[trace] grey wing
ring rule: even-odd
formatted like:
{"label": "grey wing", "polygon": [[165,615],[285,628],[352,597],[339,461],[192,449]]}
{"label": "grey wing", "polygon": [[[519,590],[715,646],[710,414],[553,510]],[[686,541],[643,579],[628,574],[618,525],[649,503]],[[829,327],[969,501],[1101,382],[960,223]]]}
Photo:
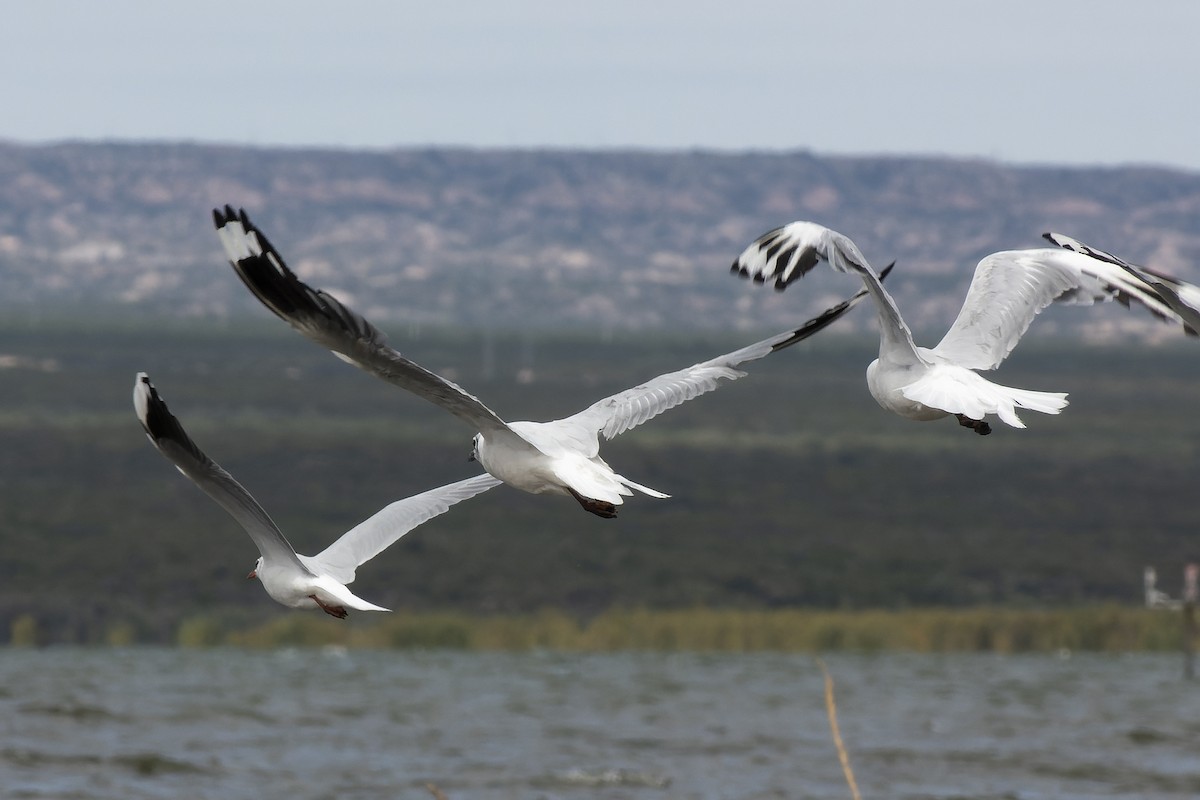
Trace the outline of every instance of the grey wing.
{"label": "grey wing", "polygon": [[[1187,334],[1195,337],[1200,331],[1200,287],[1153,269],[1134,265],[1112,254],[1085,244],[1062,234],[1048,232],[1043,234],[1043,238],[1060,247],[1121,267],[1140,281],[1150,285],[1165,304],[1181,321]],[[1142,301],[1153,314],[1168,320],[1172,319],[1152,303]],[[1128,305],[1128,299],[1118,296],[1117,300]]]}
{"label": "grey wing", "polygon": [[983,370],[994,369],[1007,357],[1036,316],[1052,302],[1086,305],[1117,299],[1126,304],[1133,300],[1153,308],[1156,313],[1178,319],[1148,285],[1120,267],[1069,250],[1044,248],[993,253],[980,261],[958,317],[933,352],[963,367]]}
{"label": "grey wing", "polygon": [[561,421],[561,425],[589,433],[598,449],[597,431],[608,440],[635,427],[680,404],[718,388],[722,379],[733,381],[747,374],[735,368],[743,363],[759,359],[812,336],[842,317],[867,295],[866,289],[833,306],[795,329],[784,332],[734,351],[674,372],[659,376],[645,383],[601,400],[579,413]]}
{"label": "grey wing", "polygon": [[186,476],[219,505],[247,532],[264,558],[279,564],[291,562],[301,571],[308,572],[290,544],[266,512],[236,480],[198,448],[169,409],[145,373],[139,373],[136,378],[133,394],[135,410],[145,432],[154,446]]}
{"label": "grey wing", "polygon": [[312,557],[301,557],[313,571],[329,575],[345,585],[354,581],[356,568],[377,555],[407,533],[430,519],[448,511],[451,506],[485,491],[501,483],[497,478],[484,474],[434,489],[390,504],[343,535],[326,549]]}
{"label": "grey wing", "polygon": [[253,225],[244,211],[235,212],[229,205],[222,210],[214,210],[214,224],[232,266],[248,289],[270,310],[307,338],[329,349],[341,358],[380,378],[438,405],[466,422],[476,430],[491,430],[507,427],[500,418],[475,397],[457,385],[408,359],[387,344],[386,336],[365,318],[325,292],[309,287],[292,272],[264,235]]}
{"label": "grey wing", "polygon": [[1200,335],[1200,287],[1175,278],[1147,267],[1141,268],[1144,278],[1156,291],[1169,308],[1176,313],[1182,322],[1186,334],[1193,336]]}

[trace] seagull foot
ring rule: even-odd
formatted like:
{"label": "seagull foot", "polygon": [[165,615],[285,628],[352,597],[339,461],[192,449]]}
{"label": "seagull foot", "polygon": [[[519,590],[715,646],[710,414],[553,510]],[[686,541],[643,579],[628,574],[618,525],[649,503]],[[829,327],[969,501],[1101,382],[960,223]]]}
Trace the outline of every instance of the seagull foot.
{"label": "seagull foot", "polygon": [[324,603],[315,595],[308,595],[325,613],[340,619],[345,619],[348,615],[347,610],[342,606],[331,606]]}
{"label": "seagull foot", "polygon": [[617,510],[615,505],[609,502],[588,498],[580,494],[569,486],[567,490],[571,493],[584,509],[603,518],[609,519],[617,517]]}
{"label": "seagull foot", "polygon": [[975,420],[960,413],[955,415],[958,421],[961,426],[970,428],[980,435],[989,435],[992,431],[991,427],[985,420]]}

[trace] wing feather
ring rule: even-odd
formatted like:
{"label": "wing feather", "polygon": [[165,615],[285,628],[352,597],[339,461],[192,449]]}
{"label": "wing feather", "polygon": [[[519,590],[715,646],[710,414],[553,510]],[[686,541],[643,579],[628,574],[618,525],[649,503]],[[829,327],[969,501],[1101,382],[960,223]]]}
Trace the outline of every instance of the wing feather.
{"label": "wing feather", "polygon": [[1066,249],[1043,248],[993,253],[979,262],[959,315],[933,352],[963,367],[984,370],[994,369],[1006,358],[1026,331],[1034,318],[1052,302],[1085,305],[1115,300],[1127,305],[1132,301],[1144,306],[1161,319],[1183,323],[1181,319],[1144,280],[1115,264]]}
{"label": "wing feather", "polygon": [[562,429],[578,431],[573,441],[590,443],[590,455],[598,452],[598,434],[610,439],[641,424],[674,407],[718,388],[722,380],[733,381],[747,374],[736,368],[741,364],[758,359],[810,337],[844,316],[868,293],[862,290],[794,329],[784,332],[731,352],[677,371],[661,375],[645,383],[603,399],[558,424]]}
{"label": "wing feather", "polygon": [[343,535],[323,551],[312,557],[300,557],[316,572],[327,574],[344,584],[349,584],[354,580],[357,567],[374,557],[412,530],[430,519],[448,511],[450,507],[502,483],[487,473],[430,490],[390,504]]}
{"label": "wing feather", "polygon": [[[1200,334],[1200,287],[1148,267],[1136,266],[1108,252],[1090,246],[1062,234],[1048,232],[1043,234],[1043,238],[1060,247],[1118,266],[1130,273],[1134,278],[1151,286],[1171,311],[1178,315],[1187,334],[1193,336]],[[1165,315],[1151,303],[1146,303],[1148,310],[1169,321],[1169,316]]]}
{"label": "wing feather", "polygon": [[781,291],[823,261],[838,271],[858,276],[875,302],[881,331],[881,357],[896,363],[920,363],[922,359],[894,300],[881,283],[891,266],[877,274],[852,240],[842,234],[815,223],[804,221],[795,221],[764,234],[749,245],[732,264],[731,271],[760,284],[772,281],[775,289]]}
{"label": "wing feather", "polygon": [[291,562],[302,572],[308,572],[286,538],[266,512],[249,493],[234,478],[199,449],[167,406],[145,373],[138,373],[134,384],[133,400],[137,416],[152,444],[186,476],[219,505],[247,532],[264,558],[277,563]]}
{"label": "wing feather", "polygon": [[305,337],[329,349],[341,358],[382,379],[442,407],[479,431],[506,429],[506,424],[491,409],[456,384],[420,366],[389,346],[385,335],[365,318],[324,291],[313,289],[301,281],[290,269],[262,232],[253,225],[244,210],[235,212],[228,204],[223,210],[213,210],[214,223],[231,265],[248,289],[268,308]]}

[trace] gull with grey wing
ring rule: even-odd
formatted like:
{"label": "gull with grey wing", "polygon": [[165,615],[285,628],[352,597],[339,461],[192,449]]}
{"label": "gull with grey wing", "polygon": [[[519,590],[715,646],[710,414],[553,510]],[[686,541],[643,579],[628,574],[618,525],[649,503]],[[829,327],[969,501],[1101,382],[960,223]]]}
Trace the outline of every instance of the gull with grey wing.
{"label": "gull with grey wing", "polygon": [[927,421],[953,415],[964,426],[986,436],[992,429],[984,418],[991,413],[1012,427],[1023,428],[1017,407],[1055,415],[1067,405],[1066,394],[1017,389],[987,380],[975,371],[995,369],[1008,356],[1035,317],[1052,302],[1085,305],[1116,299],[1126,304],[1137,302],[1161,319],[1188,327],[1187,322],[1153,287],[1135,273],[1090,254],[1050,248],[996,252],[983,258],[977,266],[960,313],[943,339],[933,348],[918,347],[896,304],[854,242],[842,234],[812,222],[796,221],[765,233],[748,246],[733,263],[730,271],[761,284],[770,283],[780,292],[823,261],[836,270],[859,276],[875,303],[880,326],[880,356],[867,367],[867,383],[872,396],[884,408],[909,419]]}
{"label": "gull with grey wing", "polygon": [[597,402],[573,416],[549,422],[507,422],[463,388],[413,362],[388,345],[383,333],[359,314],[329,294],[305,285],[287,266],[282,257],[244,212],[228,207],[214,211],[214,223],[230,263],[245,285],[265,306],[307,338],[333,351],[335,355],[382,379],[442,407],[474,429],[473,457],[492,475],[515,488],[535,494],[547,493],[573,496],[586,511],[608,518],[614,517],[624,498],[636,491],[660,499],[668,496],[617,473],[599,456],[600,435],[609,440],[675,406],[747,374],[736,367],[782,349],[815,334],[845,314],[865,295],[863,291],[798,327],[724,355],[654,379]]}
{"label": "gull with grey wing", "polygon": [[476,495],[501,482],[486,474],[453,483],[393,503],[339,537],[334,543],[313,557],[298,554],[259,503],[228,473],[199,449],[167,406],[145,373],[137,374],[132,397],[138,419],[155,448],[241,525],[261,553],[248,578],[258,578],[269,595],[284,606],[295,608],[319,608],[331,616],[346,618],[347,609],[389,611],[354,595],[346,586],[355,579],[356,569],[421,524],[449,510],[451,506]]}

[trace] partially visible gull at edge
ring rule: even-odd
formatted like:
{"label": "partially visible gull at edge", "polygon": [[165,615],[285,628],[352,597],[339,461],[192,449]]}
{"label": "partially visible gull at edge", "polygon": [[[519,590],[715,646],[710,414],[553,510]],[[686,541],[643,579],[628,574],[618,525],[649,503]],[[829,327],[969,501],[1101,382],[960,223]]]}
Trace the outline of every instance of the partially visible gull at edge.
{"label": "partially visible gull at edge", "polygon": [[[867,367],[867,387],[880,406],[910,420],[927,421],[954,415],[960,424],[986,436],[992,430],[985,417],[991,413],[1010,426],[1025,428],[1015,409],[1020,408],[1056,415],[1067,405],[1066,394],[1027,390],[1002,385],[983,378],[975,370],[994,370],[1008,356],[1035,317],[1052,302],[1085,305],[1116,299],[1140,303],[1156,316],[1194,333],[1195,317],[1181,314],[1144,278],[1116,263],[1088,253],[1052,248],[1004,251],[986,256],[979,262],[960,313],[942,340],[933,348],[918,347],[896,304],[854,242],[842,234],[813,222],[797,221],[766,232],[747,247],[734,262],[730,270],[757,283],[772,283],[780,292],[824,260],[836,270],[859,276],[876,305],[880,330],[879,357]],[[1196,287],[1187,286],[1178,292],[1195,291]]]}

